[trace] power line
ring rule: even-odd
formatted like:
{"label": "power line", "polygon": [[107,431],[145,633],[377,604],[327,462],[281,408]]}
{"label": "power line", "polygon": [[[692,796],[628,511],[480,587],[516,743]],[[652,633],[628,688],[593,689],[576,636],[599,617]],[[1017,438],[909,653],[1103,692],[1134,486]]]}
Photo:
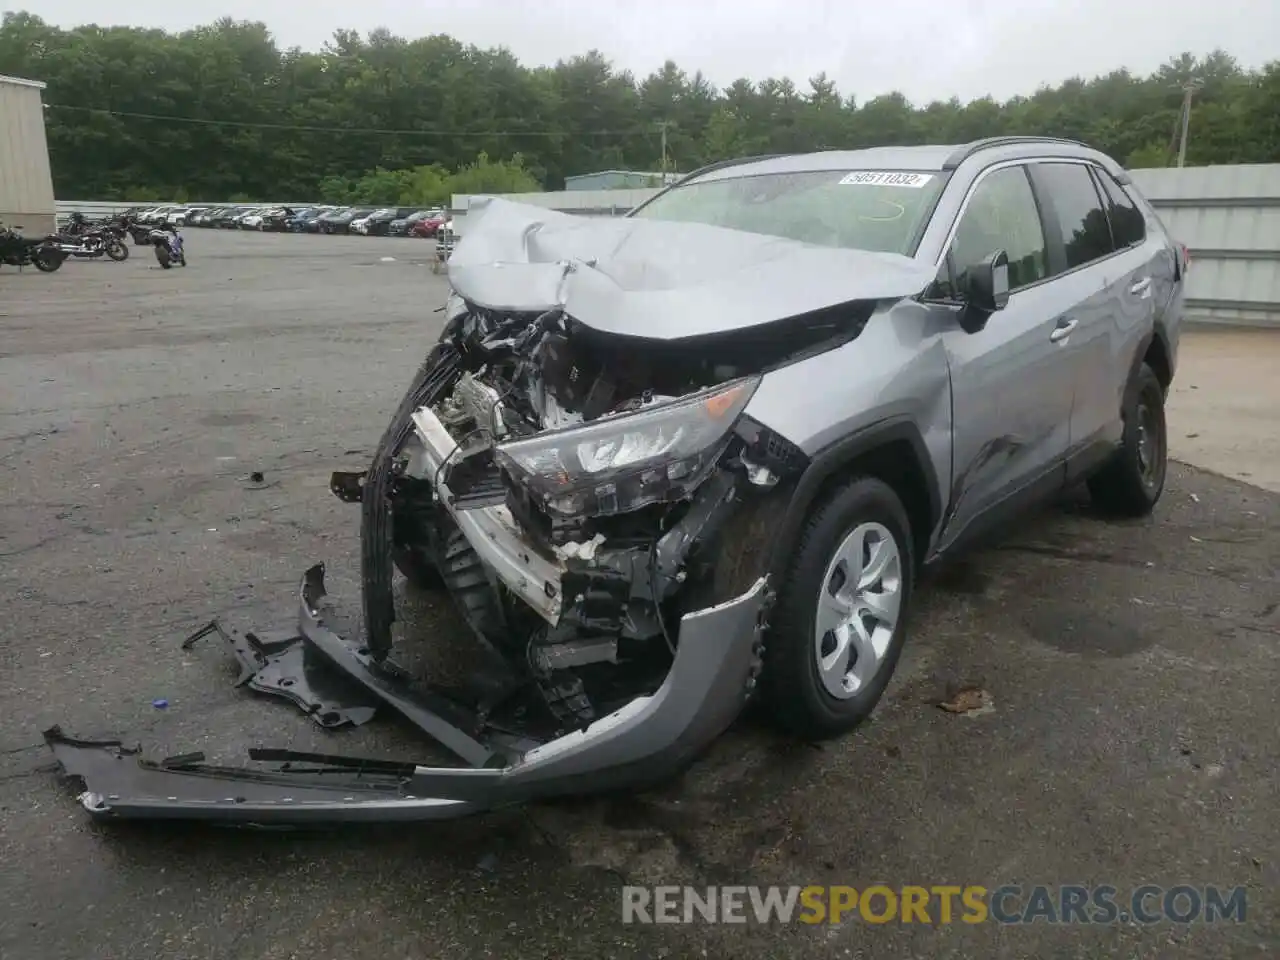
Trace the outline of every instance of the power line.
{"label": "power line", "polygon": [[525,130],[487,130],[483,129],[465,130],[368,128],[343,127],[222,120],[141,113],[57,104],[45,104],[46,109],[87,113],[118,117],[212,126],[324,133],[412,136],[483,137],[515,137],[530,136],[553,137],[627,137],[648,135],[643,130],[611,131]]}

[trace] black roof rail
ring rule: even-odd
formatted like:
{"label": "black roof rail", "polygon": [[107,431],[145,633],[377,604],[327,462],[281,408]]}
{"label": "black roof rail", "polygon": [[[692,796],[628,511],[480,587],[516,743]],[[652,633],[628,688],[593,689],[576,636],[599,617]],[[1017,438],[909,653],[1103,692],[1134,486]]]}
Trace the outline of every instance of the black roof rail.
{"label": "black roof rail", "polygon": [[1012,135],[983,138],[958,147],[954,152],[947,157],[942,166],[943,170],[948,171],[956,169],[963,162],[982,150],[999,147],[1041,143],[1046,144],[1067,145],[1088,148],[1087,144],[1071,139],[1042,136]]}

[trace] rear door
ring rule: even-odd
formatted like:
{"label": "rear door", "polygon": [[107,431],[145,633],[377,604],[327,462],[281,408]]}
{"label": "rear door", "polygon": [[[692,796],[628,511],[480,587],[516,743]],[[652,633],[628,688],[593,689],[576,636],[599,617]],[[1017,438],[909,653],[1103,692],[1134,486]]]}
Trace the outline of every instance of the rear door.
{"label": "rear door", "polygon": [[1057,160],[1033,163],[1029,169],[1044,211],[1052,272],[1059,302],[1054,343],[1075,374],[1068,457],[1083,472],[1109,453],[1120,440],[1123,428],[1120,411],[1129,365],[1142,337],[1152,328],[1154,298],[1150,248],[1145,245],[1145,235],[1134,236],[1133,223],[1121,214],[1119,239],[1108,212],[1110,203],[1099,175],[1105,173],[1089,161]]}

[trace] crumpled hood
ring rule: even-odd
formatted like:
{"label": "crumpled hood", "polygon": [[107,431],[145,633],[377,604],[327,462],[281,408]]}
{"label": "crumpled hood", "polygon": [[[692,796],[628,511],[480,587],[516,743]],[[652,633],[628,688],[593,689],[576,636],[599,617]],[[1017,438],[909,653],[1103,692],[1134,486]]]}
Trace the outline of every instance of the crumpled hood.
{"label": "crumpled hood", "polygon": [[900,255],[831,248],[700,224],[628,218],[576,216],[494,198],[476,198],[471,203],[464,230],[449,260],[448,275],[456,293],[478,306],[498,310],[543,311],[558,307],[579,322],[602,332],[657,339],[674,340],[746,328],[848,302],[906,297],[922,292],[935,276],[933,267]]}

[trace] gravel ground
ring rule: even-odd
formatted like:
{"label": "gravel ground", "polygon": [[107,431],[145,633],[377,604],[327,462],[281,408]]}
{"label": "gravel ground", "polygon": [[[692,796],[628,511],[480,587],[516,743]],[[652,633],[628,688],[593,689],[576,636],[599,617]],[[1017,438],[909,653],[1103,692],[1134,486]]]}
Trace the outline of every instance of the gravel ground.
{"label": "gravel ground", "polygon": [[[38,733],[54,722],[81,736],[119,735],[164,754],[201,748],[222,759],[258,742],[406,757],[422,742],[390,720],[327,736],[287,706],[233,691],[230,656],[210,644],[183,654],[179,639],[217,613],[257,627],[289,622],[298,574],[323,559],[335,603],[355,617],[358,511],[328,494],[330,470],[362,467],[435,330],[445,285],[429,268],[431,244],[407,240],[246,235],[190,230],[190,267],[162,272],[144,247],[124,263],[70,262],[56,275],[0,273],[0,456],[5,468],[0,530],[0,955],[9,960],[160,957],[273,958],[930,956],[1007,958],[1276,956],[1280,948],[1280,588],[1280,495],[1176,464],[1155,517],[1131,525],[1100,521],[1077,495],[1025,523],[1004,542],[932,576],[920,591],[909,649],[876,717],[856,734],[818,748],[785,741],[748,717],[681,779],[637,796],[570,800],[438,826],[284,833],[92,823],[52,767]],[[974,924],[622,925],[621,884],[1112,884],[1124,892],[1144,883],[1246,886],[1249,910],[1244,924],[1072,926]],[[409,594],[408,634],[463,639],[446,599]],[[936,704],[962,683],[988,690],[994,709],[955,716]]]}

